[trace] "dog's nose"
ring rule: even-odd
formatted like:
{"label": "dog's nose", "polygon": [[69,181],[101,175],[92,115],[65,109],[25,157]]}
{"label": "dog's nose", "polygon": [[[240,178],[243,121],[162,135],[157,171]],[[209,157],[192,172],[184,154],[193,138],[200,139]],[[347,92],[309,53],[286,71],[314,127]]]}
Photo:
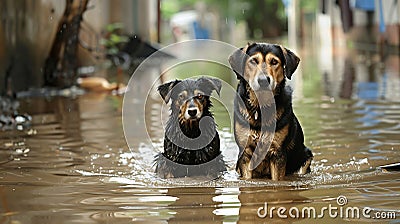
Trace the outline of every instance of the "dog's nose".
{"label": "dog's nose", "polygon": [[195,108],[190,108],[192,109],[188,109],[188,114],[192,117],[196,116],[197,112],[197,109]]}
{"label": "dog's nose", "polygon": [[261,87],[267,87],[269,86],[271,79],[270,81],[270,77],[266,76],[261,76],[258,78],[258,82]]}

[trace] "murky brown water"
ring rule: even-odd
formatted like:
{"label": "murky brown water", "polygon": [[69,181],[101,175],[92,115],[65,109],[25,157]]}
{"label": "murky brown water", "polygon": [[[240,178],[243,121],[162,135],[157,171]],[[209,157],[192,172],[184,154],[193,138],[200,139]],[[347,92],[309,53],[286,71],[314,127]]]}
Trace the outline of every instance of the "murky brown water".
{"label": "murky brown water", "polygon": [[[132,154],[126,145],[121,120],[122,97],[97,94],[93,93],[75,97],[23,98],[21,111],[26,111],[33,116],[32,126],[28,130],[0,132],[0,223],[227,223],[293,222],[306,223],[314,222],[336,223],[344,221],[365,222],[388,222],[393,220],[373,219],[331,218],[326,210],[324,219],[292,218],[279,218],[275,209],[272,221],[268,214],[263,220],[257,216],[257,211],[267,203],[268,209],[274,206],[286,208],[286,216],[289,210],[294,207],[300,210],[305,207],[314,207],[319,215],[322,207],[334,206],[344,208],[353,207],[374,209],[369,215],[374,216],[376,212],[395,211],[399,223],[400,215],[400,172],[386,172],[376,167],[400,161],[400,89],[398,57],[386,59],[385,63],[368,65],[360,57],[351,61],[341,57],[335,59],[335,69],[324,72],[316,69],[313,63],[304,59],[302,72],[294,83],[296,90],[295,111],[303,127],[307,145],[312,148],[315,156],[311,173],[303,177],[290,177],[287,181],[277,182],[266,180],[243,181],[238,179],[233,169],[237,153],[237,149],[229,129],[229,118],[224,117],[225,109],[216,105],[214,110],[222,140],[222,149],[230,169],[220,180],[200,182],[196,180],[161,180],[153,176],[150,163],[156,151],[140,137],[133,140],[136,148]],[[151,138],[156,141],[163,138],[158,122],[150,122]],[[342,194],[348,200],[346,205],[338,206],[337,199]],[[158,108],[161,102],[152,102],[152,108]]]}

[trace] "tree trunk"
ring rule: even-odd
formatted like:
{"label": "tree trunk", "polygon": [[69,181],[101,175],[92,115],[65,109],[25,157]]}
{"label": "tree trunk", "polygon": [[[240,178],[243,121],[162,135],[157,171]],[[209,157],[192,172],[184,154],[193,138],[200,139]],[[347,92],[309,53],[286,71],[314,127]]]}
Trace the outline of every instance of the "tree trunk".
{"label": "tree trunk", "polygon": [[77,77],[77,72],[78,64],[77,55],[79,40],[79,34],[81,22],[89,0],[66,0],[66,7],[63,15],[58,25],[57,32],[48,57],[45,62],[44,69],[44,81],[46,86],[69,87],[74,84]]}

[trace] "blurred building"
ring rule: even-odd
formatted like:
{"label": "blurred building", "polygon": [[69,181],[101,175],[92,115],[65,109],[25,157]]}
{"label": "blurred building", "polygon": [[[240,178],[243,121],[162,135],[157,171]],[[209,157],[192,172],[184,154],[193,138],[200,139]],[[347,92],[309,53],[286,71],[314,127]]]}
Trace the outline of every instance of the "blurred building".
{"label": "blurred building", "polygon": [[328,24],[332,29],[332,35],[334,44],[341,46],[345,46],[346,37],[351,40],[357,43],[376,43],[379,36],[384,37],[388,45],[399,46],[400,42],[400,4],[398,0],[341,0],[335,1],[325,0],[321,0],[320,5],[320,11],[317,18],[321,20],[318,28],[325,29]]}

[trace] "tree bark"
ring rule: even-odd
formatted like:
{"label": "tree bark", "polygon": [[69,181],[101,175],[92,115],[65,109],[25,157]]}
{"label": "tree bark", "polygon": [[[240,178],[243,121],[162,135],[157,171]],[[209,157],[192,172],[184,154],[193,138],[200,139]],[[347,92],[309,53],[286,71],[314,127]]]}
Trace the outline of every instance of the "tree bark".
{"label": "tree bark", "polygon": [[45,62],[44,69],[44,83],[46,86],[69,87],[73,85],[77,77],[77,73],[78,63],[77,56],[79,40],[79,33],[84,12],[86,11],[88,2],[90,0],[66,0],[66,5],[64,13],[58,25],[57,32],[48,57]]}

